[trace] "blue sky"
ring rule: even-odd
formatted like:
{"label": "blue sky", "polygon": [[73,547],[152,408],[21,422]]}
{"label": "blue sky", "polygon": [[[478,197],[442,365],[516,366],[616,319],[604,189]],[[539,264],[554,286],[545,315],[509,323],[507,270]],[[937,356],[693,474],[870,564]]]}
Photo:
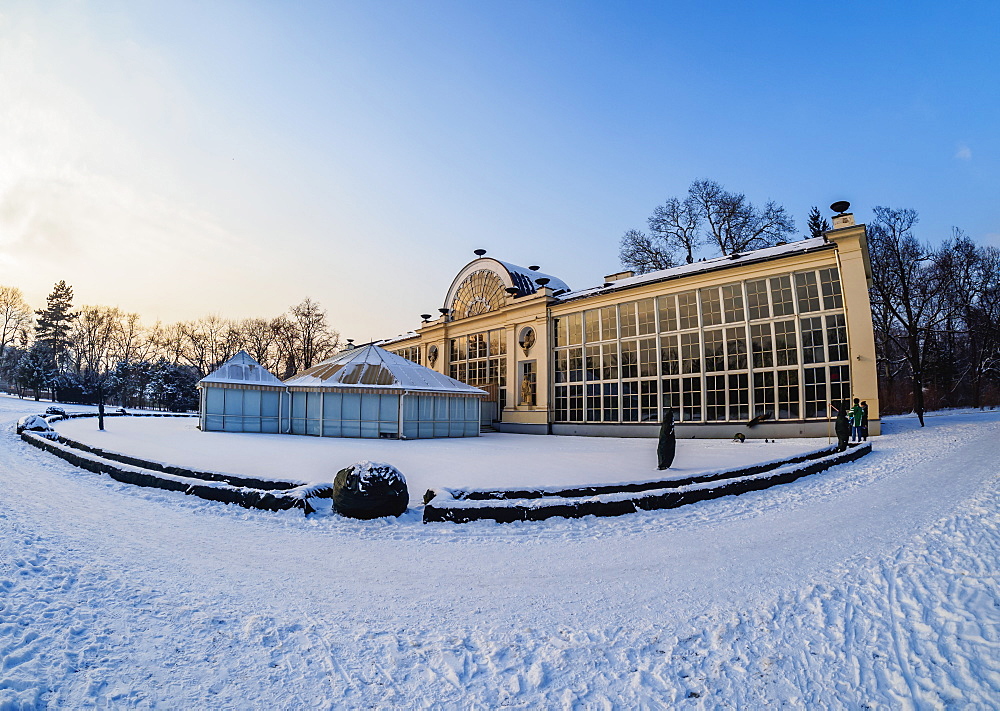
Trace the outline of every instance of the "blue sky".
{"label": "blue sky", "polygon": [[105,303],[168,322],[213,313],[225,316],[275,315],[307,295],[321,302],[345,336],[362,340],[399,334],[439,307],[451,280],[479,246],[512,263],[537,264],[579,289],[618,269],[618,241],[625,229],[642,227],[654,207],[698,178],[712,178],[760,203],[772,198],[792,212],[801,231],[810,206],[847,198],[862,221],[875,205],[915,208],[921,214],[918,236],[936,242],[958,225],[979,241],[1000,244],[999,3],[784,3],[354,2],[350,3],[38,2],[15,0],[0,5],[0,270],[0,283],[20,286],[36,306],[59,278],[75,285],[78,303]]}

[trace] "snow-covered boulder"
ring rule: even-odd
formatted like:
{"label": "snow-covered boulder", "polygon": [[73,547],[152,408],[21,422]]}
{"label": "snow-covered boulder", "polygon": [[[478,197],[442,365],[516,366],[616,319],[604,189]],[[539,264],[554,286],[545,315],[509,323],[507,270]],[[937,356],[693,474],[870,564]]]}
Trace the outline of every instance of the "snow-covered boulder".
{"label": "snow-covered boulder", "polygon": [[334,480],[333,493],[333,506],[338,513],[344,516],[361,519],[370,519],[388,516],[398,516],[406,511],[409,499],[408,491],[405,479],[401,472],[390,464],[366,461],[362,461],[339,471]]}
{"label": "snow-covered boulder", "polygon": [[45,415],[56,415],[65,417],[67,415],[66,410],[62,408],[57,406],[50,406],[46,408]]}
{"label": "snow-covered boulder", "polygon": [[48,423],[42,416],[36,415],[27,415],[18,420],[16,427],[16,433],[20,434],[25,431],[34,432],[51,439],[58,437]]}

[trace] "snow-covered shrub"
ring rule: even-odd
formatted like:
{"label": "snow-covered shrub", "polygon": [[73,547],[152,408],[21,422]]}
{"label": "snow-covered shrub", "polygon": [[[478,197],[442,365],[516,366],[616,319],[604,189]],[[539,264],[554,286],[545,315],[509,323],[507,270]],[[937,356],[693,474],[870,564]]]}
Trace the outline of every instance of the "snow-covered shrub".
{"label": "snow-covered shrub", "polygon": [[409,498],[405,477],[391,464],[363,461],[339,471],[335,478],[333,488],[333,506],[338,513],[344,516],[361,519],[370,519],[387,516],[399,516],[407,510]]}
{"label": "snow-covered shrub", "polygon": [[43,417],[38,415],[27,415],[18,420],[16,427],[16,433],[20,434],[25,431],[37,433],[50,439],[54,439],[58,436]]}

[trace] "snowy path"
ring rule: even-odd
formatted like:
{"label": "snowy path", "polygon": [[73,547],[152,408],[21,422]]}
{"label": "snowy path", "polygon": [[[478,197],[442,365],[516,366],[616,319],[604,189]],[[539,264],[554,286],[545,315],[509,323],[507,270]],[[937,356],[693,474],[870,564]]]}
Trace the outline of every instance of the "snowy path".
{"label": "snowy path", "polygon": [[[996,414],[933,417],[921,432],[908,420],[891,421],[874,454],[860,462],[764,492],[613,519],[554,520],[540,524],[422,525],[413,514],[395,522],[374,524],[247,511],[164,492],[139,490],[79,470],[23,444],[6,428],[0,438],[0,707],[272,708],[459,705],[467,707],[610,706],[689,707],[991,707],[1000,702],[1000,493],[994,447],[1000,428]],[[32,405],[2,398],[0,420],[5,428]]]}

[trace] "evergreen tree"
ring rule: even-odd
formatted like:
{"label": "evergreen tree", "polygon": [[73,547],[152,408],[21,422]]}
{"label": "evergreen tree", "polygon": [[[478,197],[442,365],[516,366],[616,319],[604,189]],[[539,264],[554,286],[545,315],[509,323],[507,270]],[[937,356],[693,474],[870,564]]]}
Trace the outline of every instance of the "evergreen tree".
{"label": "evergreen tree", "polygon": [[52,292],[48,295],[46,309],[36,311],[36,340],[46,345],[57,369],[65,371],[69,355],[70,335],[72,324],[78,315],[72,311],[73,289],[62,280],[55,284]]}
{"label": "evergreen tree", "polygon": [[35,401],[40,400],[40,390],[50,385],[57,375],[53,362],[53,356],[47,344],[38,341],[20,358],[15,374],[15,380],[20,387],[33,389]]}
{"label": "evergreen tree", "polygon": [[831,227],[827,219],[822,216],[818,207],[813,206],[810,211],[808,217],[808,226],[811,237],[822,237],[825,232],[829,231]]}

